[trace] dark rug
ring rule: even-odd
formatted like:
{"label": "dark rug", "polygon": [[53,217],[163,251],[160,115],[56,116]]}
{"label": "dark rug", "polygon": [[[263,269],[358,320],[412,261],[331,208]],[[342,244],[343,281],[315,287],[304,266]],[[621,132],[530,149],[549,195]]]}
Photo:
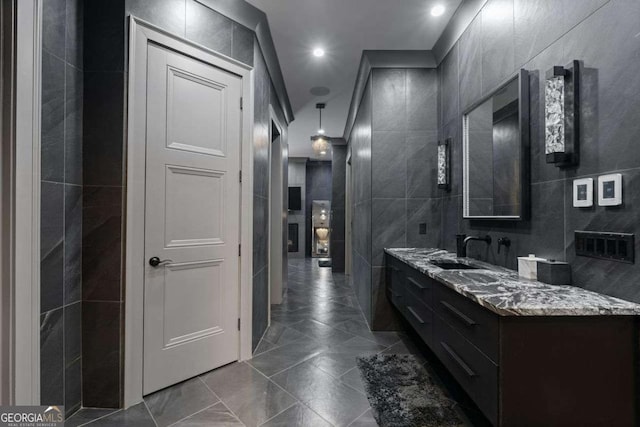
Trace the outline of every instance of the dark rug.
{"label": "dark rug", "polygon": [[332,267],[332,261],[330,260],[319,260],[319,267]]}
{"label": "dark rug", "polygon": [[387,427],[399,427],[464,426],[463,422],[456,411],[456,402],[446,397],[442,390],[416,358],[411,355],[401,355],[391,354],[358,357],[357,362],[364,383],[367,396],[372,408],[374,417],[380,426]]}

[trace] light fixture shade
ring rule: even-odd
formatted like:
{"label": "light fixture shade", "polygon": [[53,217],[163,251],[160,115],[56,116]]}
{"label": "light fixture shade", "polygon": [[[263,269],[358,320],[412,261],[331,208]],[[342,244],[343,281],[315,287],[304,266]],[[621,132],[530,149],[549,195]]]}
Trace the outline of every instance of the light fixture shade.
{"label": "light fixture shade", "polygon": [[437,182],[438,188],[443,189],[448,191],[450,188],[450,145],[452,139],[448,138],[444,141],[439,141],[437,148]]}
{"label": "light fixture shade", "polygon": [[326,137],[319,135],[311,137],[312,144],[312,148],[315,154],[320,155],[325,155],[329,151],[330,145]]}
{"label": "light fixture shade", "polygon": [[564,121],[565,115],[564,97],[565,87],[564,76],[554,76],[546,80],[545,89],[545,126],[546,130],[545,141],[545,150],[546,154],[561,153],[565,153],[565,125]]}
{"label": "light fixture shade", "polygon": [[579,95],[578,91],[579,85],[579,61],[573,61],[571,65],[567,67],[555,66],[547,72],[545,84],[545,147],[546,161],[563,167],[570,166],[577,164],[578,158],[579,114]]}

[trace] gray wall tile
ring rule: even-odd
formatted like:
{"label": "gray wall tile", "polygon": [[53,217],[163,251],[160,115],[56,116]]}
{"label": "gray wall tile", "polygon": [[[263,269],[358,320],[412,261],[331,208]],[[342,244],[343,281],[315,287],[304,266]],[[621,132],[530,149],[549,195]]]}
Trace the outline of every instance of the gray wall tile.
{"label": "gray wall tile", "polygon": [[483,94],[488,94],[494,91],[498,85],[512,75],[515,68],[514,43],[513,0],[489,0],[482,10],[482,52],[483,56],[482,67],[482,82]]}
{"label": "gray wall tile", "polygon": [[64,138],[64,182],[82,185],[83,165],[82,149],[83,143],[83,72],[70,65],[66,65],[65,101]]}
{"label": "gray wall tile", "polygon": [[441,97],[441,111],[443,123],[448,123],[458,115],[459,111],[459,85],[458,81],[459,77],[458,62],[458,45],[456,45],[444,59],[439,68]]}
{"label": "gray wall tile", "polygon": [[82,376],[83,380],[82,389],[83,405],[87,407],[119,408],[121,404],[120,363],[121,359],[120,348],[121,339],[120,335],[122,314],[122,304],[118,302],[97,302],[83,301],[82,353]]}
{"label": "gray wall tile", "polygon": [[40,325],[40,359],[41,363],[40,376],[40,396],[41,404],[46,405],[59,405],[64,404],[64,333],[63,310],[61,308],[41,314]]}
{"label": "gray wall tile", "polygon": [[[406,231],[407,247],[426,248],[434,248],[441,247],[441,241],[442,199],[407,199],[407,222]],[[426,224],[426,234],[420,234],[420,224]]]}
{"label": "gray wall tile", "polygon": [[116,71],[123,72],[125,68],[125,18],[125,0],[111,0],[107,2],[100,0],[83,0],[84,12],[84,22],[83,59],[84,71]]}
{"label": "gray wall tile", "polygon": [[81,300],[82,284],[82,193],[82,187],[74,185],[65,185],[64,196],[65,211],[64,218],[64,304],[76,302]]}
{"label": "gray wall tile", "polygon": [[425,198],[440,197],[437,187],[437,161],[436,157],[437,153],[437,131],[430,131],[428,132],[411,132],[407,138],[407,149],[406,198]]}
{"label": "gray wall tile", "polygon": [[407,131],[430,131],[437,130],[437,99],[438,77],[436,69],[417,69],[406,69],[406,97]]}
{"label": "gray wall tile", "polygon": [[515,66],[521,66],[555,41],[562,34],[564,29],[562,24],[563,16],[563,11],[562,2],[551,0],[539,0],[535,1],[519,0],[514,0],[513,14],[514,18],[515,42]]}
{"label": "gray wall tile", "polygon": [[459,43],[459,89],[460,109],[464,111],[468,107],[482,98],[482,40],[481,36],[482,32],[482,14],[478,14],[460,38]]}
{"label": "gray wall tile", "polygon": [[84,33],[84,0],[66,0],[66,35],[65,40],[66,60],[69,64],[74,66],[79,69],[83,69]]}
{"label": "gray wall tile", "polygon": [[252,319],[252,345],[254,350],[257,347],[262,336],[266,330],[269,321],[268,316],[268,309],[269,303],[268,288],[269,284],[268,281],[269,273],[268,268],[265,267],[254,273],[253,282],[253,293],[252,298],[253,302]]}
{"label": "gray wall tile", "polygon": [[389,132],[385,131],[374,131],[372,136],[371,149],[372,175],[372,198],[403,198],[406,194],[407,172],[407,150],[406,133],[403,131]]}
{"label": "gray wall tile", "polygon": [[44,50],[42,57],[42,96],[41,127],[41,179],[49,181],[64,182],[64,169],[65,151],[64,146],[65,92],[65,62]]}
{"label": "gray wall tile", "polygon": [[65,25],[66,19],[66,9],[65,0],[48,0],[43,2],[42,19],[42,49],[62,59],[65,59],[65,37],[66,29]]}
{"label": "gray wall tile", "polygon": [[84,301],[121,301],[122,231],[122,187],[91,187],[85,186],[83,190],[83,245],[82,262],[83,288],[82,293]]}
{"label": "gray wall tile", "polygon": [[384,266],[384,248],[389,248],[406,247],[406,199],[373,199],[372,206],[372,266]]}
{"label": "gray wall tile", "polygon": [[81,357],[81,333],[82,311],[82,302],[77,302],[64,307],[64,349],[65,365],[70,365]]}
{"label": "gray wall tile", "polygon": [[[229,19],[213,10],[194,0],[187,0],[186,7],[186,36],[187,38],[225,55],[231,56],[232,50],[233,28],[233,22]],[[253,49],[250,56],[253,57]]]}
{"label": "gray wall tile", "polygon": [[180,36],[185,36],[185,7],[186,0],[126,0],[126,13],[159,26],[164,29]]}
{"label": "gray wall tile", "polygon": [[83,150],[83,184],[88,185],[108,185],[119,186],[123,184],[124,111],[123,107],[124,85],[124,74],[117,72],[85,72],[84,83],[84,116],[83,133],[84,137]]}
{"label": "gray wall tile", "polygon": [[376,131],[401,131],[406,129],[406,70],[402,69],[374,69],[371,74],[372,86],[372,101],[373,109],[372,128]]}
{"label": "gray wall tile", "polygon": [[[243,26],[237,23],[233,22],[232,51],[231,57],[251,66],[254,64],[254,39],[255,37],[254,32]],[[281,119],[281,123],[285,122]]]}
{"label": "gray wall tile", "polygon": [[68,417],[77,411],[81,406],[82,395],[81,382],[81,360],[77,359],[69,365],[65,367],[65,381],[64,394],[65,416]]}
{"label": "gray wall tile", "polygon": [[41,187],[41,281],[40,285],[41,293],[41,305],[40,309],[42,313],[58,308],[63,305],[64,249],[64,184],[42,182]]}

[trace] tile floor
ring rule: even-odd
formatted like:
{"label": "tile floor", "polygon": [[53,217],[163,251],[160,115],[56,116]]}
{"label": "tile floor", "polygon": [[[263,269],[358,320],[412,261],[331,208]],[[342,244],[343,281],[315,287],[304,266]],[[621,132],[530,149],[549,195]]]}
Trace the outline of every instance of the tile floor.
{"label": "tile floor", "polygon": [[144,402],[126,410],[112,411],[97,409],[82,409],[68,420],[67,426],[174,426],[311,426],[376,426],[356,365],[356,356],[381,352],[396,353],[417,353],[410,340],[403,333],[389,332],[370,332],[353,293],[343,274],[331,274],[331,268],[319,268],[316,260],[290,260],[288,288],[282,305],[272,307],[271,324],[257,348],[252,361],[231,364],[145,397]]}

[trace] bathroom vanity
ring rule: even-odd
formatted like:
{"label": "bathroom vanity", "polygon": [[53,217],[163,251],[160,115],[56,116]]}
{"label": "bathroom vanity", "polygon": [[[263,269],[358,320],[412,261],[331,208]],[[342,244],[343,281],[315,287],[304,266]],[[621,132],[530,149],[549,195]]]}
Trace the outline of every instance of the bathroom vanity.
{"label": "bathroom vanity", "polygon": [[633,426],[636,419],[636,366],[638,358],[637,317],[640,313],[640,305],[570,286],[556,286],[520,279],[516,272],[468,258],[456,258],[455,254],[436,249],[386,249],[387,297],[492,423],[498,426]]}

